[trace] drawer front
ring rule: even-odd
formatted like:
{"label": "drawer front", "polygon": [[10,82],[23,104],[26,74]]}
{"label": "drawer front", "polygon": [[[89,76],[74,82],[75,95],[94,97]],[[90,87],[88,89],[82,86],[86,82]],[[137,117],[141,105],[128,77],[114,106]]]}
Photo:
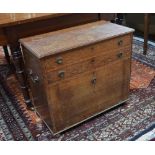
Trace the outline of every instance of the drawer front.
{"label": "drawer front", "polygon": [[48,89],[49,109],[51,113],[53,120],[54,127],[53,128],[54,134],[76,124],[90,117],[107,109],[121,101],[127,99],[129,90],[130,68],[130,58],[127,59],[116,61],[93,71],[79,75],[75,78],[62,81],[61,82],[48,85]]}
{"label": "drawer front", "polygon": [[75,50],[68,51],[64,53],[58,54],[54,56],[50,57],[44,59],[44,67],[46,72],[48,72],[51,70],[55,69],[60,68],[63,66],[76,63],[92,57],[97,56],[103,54],[108,54],[110,49],[111,52],[111,50],[125,48],[123,47],[131,45],[131,35],[126,35],[124,36],[108,40],[92,45],[85,47],[80,48]]}
{"label": "drawer front", "polygon": [[[47,72],[53,69],[59,68],[66,65],[71,64],[73,64],[81,61],[92,57],[98,54],[100,54],[107,51],[111,49],[111,45],[113,44],[113,40],[109,40],[111,41],[106,41],[103,43],[99,43],[94,45],[86,46],[88,47],[83,47],[79,49],[74,50],[59,54],[55,56],[45,59],[44,64],[45,62],[44,66],[45,64],[45,69]],[[61,63],[60,61],[61,59]]]}
{"label": "drawer front", "polygon": [[57,81],[61,81],[72,77],[82,73],[94,70],[96,68],[101,67],[114,61],[118,61],[123,59],[130,58],[131,56],[131,51],[130,47],[127,47],[127,48],[120,50],[109,51],[109,53],[103,54],[102,55],[90,58],[82,62],[73,64],[74,65],[67,65],[58,69],[52,71],[45,74],[48,82],[48,84],[53,83]]}
{"label": "drawer front", "polygon": [[131,35],[124,35],[126,36],[121,36],[114,39],[113,40],[113,48],[115,49],[119,49],[125,46],[130,45],[131,45]]}

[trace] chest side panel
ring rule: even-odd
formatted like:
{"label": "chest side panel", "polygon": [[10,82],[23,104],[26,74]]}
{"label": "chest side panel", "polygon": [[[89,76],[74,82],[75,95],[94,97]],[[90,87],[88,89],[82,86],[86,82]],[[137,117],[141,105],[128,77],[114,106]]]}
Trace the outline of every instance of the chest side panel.
{"label": "chest side panel", "polygon": [[[43,119],[47,122],[51,122],[50,116],[48,108],[47,98],[46,93],[46,87],[44,81],[42,69],[41,63],[39,59],[38,59],[30,53],[27,49],[23,47],[23,51],[25,64],[25,70],[27,74],[27,79],[30,86],[30,91],[35,108],[38,111],[42,118]],[[38,81],[33,80],[37,77],[38,79]]]}

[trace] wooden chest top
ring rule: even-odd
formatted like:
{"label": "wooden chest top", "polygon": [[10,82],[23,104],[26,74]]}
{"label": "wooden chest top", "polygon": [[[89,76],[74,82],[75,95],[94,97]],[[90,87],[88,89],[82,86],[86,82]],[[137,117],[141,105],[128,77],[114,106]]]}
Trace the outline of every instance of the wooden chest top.
{"label": "wooden chest top", "polygon": [[60,53],[66,51],[74,49],[92,44],[109,39],[130,33],[134,31],[133,29],[115,24],[109,22],[103,21],[98,21],[100,22],[91,23],[80,26],[78,26],[57,31],[44,34],[26,38],[22,39],[19,39],[23,46],[24,46],[34,55],[38,58],[41,59],[41,58]]}

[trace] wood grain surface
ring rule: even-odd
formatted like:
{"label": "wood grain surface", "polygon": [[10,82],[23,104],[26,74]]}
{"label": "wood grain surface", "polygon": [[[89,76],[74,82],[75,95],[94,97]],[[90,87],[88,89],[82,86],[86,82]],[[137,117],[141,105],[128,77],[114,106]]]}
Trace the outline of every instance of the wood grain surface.
{"label": "wood grain surface", "polygon": [[69,50],[76,48],[77,48],[91,44],[112,38],[123,35],[128,34],[134,31],[133,29],[122,26],[108,22],[104,21],[98,21],[100,22],[91,23],[66,29],[40,35],[23,39],[19,39],[23,46],[24,46],[37,57],[41,58],[52,55]]}
{"label": "wood grain surface", "polygon": [[11,26],[25,23],[30,22],[32,22],[45,19],[52,18],[64,15],[64,13],[0,13],[0,28],[3,27]]}
{"label": "wood grain surface", "polygon": [[[61,132],[110,108],[128,99],[129,91],[129,87],[131,67],[132,37],[133,29],[128,28],[107,22],[103,21],[69,28],[63,30],[24,39],[21,40],[26,67],[26,71],[31,71],[29,79],[31,87],[34,104],[37,111],[50,127],[54,134]],[[33,80],[38,76],[38,81]],[[59,64],[57,58],[61,60]],[[69,41],[64,38],[70,38]]]}

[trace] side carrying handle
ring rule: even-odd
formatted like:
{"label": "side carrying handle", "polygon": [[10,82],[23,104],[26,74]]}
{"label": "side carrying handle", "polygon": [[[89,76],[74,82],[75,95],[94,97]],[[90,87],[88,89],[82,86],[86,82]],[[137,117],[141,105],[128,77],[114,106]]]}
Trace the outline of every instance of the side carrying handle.
{"label": "side carrying handle", "polygon": [[32,70],[30,68],[28,71],[28,74],[30,78],[33,83],[38,83],[39,81],[39,77],[36,75],[34,75]]}

